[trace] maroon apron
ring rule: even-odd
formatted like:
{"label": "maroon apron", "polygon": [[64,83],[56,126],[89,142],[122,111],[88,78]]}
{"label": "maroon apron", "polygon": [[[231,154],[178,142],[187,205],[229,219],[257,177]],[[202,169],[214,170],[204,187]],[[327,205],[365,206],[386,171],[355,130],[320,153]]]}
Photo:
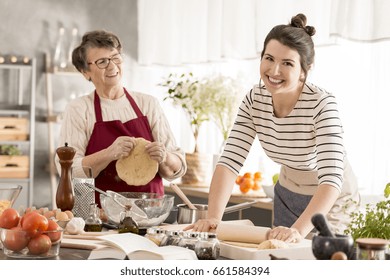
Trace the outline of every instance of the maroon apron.
{"label": "maroon apron", "polygon": [[[96,120],[93,131],[87,146],[85,155],[90,155],[108,147],[120,136],[141,137],[152,142],[153,138],[150,126],[146,116],[144,116],[137,105],[134,100],[124,88],[125,94],[137,116],[136,118],[123,123],[119,120],[107,121],[103,122],[99,96],[98,96],[95,90],[94,99],[94,105]],[[147,192],[163,194],[164,190],[161,178],[157,172],[156,176],[148,184],[141,186],[131,186],[119,178],[116,169],[116,161],[112,161],[95,179],[95,186],[105,191],[110,190],[117,192]],[[99,194],[95,191],[95,201],[100,206]]]}

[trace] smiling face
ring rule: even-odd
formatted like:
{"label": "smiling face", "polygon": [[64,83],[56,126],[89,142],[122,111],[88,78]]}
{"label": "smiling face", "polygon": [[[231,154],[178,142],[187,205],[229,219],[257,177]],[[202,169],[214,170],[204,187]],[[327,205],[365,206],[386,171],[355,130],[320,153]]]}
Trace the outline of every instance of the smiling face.
{"label": "smiling face", "polygon": [[119,53],[117,49],[97,48],[89,48],[87,52],[87,62],[90,63],[89,67],[90,68],[83,73],[87,80],[91,79],[95,86],[97,90],[105,90],[110,89],[116,86],[120,85],[122,74],[122,64],[116,64],[111,60],[108,67],[104,69],[100,69],[94,62],[100,59],[105,58],[110,58],[115,55]]}
{"label": "smiling face", "polygon": [[271,39],[267,45],[263,56],[261,60],[260,69],[260,76],[265,85],[266,89],[272,94],[291,93],[295,93],[301,90],[305,76],[304,72],[302,70],[300,62],[300,57],[297,51],[286,46],[274,39]]}

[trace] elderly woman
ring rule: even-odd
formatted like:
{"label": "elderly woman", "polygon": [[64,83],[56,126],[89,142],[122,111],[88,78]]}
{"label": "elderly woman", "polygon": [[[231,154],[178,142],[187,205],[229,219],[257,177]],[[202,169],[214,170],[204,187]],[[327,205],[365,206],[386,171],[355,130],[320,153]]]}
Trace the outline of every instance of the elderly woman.
{"label": "elderly woman", "polygon": [[[104,190],[142,192],[164,193],[162,178],[172,180],[182,176],[186,170],[186,165],[183,151],[177,146],[168,122],[157,99],[149,95],[126,90],[121,84],[123,59],[121,54],[122,48],[121,42],[115,34],[101,30],[86,33],[83,37],[80,45],[73,50],[72,61],[77,70],[89,81],[94,84],[95,90],[88,95],[80,97],[70,102],[66,108],[61,129],[59,143],[66,143],[77,150],[73,162],[74,173],[83,173],[82,165],[91,167],[96,187]],[[136,143],[135,138],[143,138],[151,142],[145,148],[150,157],[159,163],[158,172],[150,182],[142,186],[131,186],[119,178],[115,166],[117,160],[129,155]],[[96,194],[95,199],[99,205],[99,198]],[[58,157],[56,163],[59,169]]]}

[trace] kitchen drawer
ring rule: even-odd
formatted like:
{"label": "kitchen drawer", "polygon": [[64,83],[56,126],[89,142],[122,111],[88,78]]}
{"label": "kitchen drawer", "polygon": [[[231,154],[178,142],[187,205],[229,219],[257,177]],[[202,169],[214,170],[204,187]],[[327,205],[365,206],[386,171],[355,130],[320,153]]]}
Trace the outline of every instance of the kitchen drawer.
{"label": "kitchen drawer", "polygon": [[6,117],[0,117],[0,141],[15,141],[15,140],[19,141],[23,141],[28,139],[28,121],[26,118]]}
{"label": "kitchen drawer", "polygon": [[1,155],[0,158],[0,178],[28,178],[29,176],[29,157],[27,156],[17,156]]}

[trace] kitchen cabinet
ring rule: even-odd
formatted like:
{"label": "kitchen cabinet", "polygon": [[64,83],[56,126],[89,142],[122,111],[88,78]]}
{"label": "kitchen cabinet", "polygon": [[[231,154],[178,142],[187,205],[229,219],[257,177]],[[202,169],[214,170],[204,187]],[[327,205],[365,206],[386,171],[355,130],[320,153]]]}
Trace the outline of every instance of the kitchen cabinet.
{"label": "kitchen cabinet", "polygon": [[4,63],[0,64],[0,77],[1,81],[0,104],[0,145],[2,148],[9,147],[16,147],[23,155],[2,155],[0,159],[0,188],[19,185],[23,187],[22,191],[14,205],[15,207],[32,205],[33,201],[34,164],[35,124],[35,109],[36,73],[36,60],[32,59],[23,64],[11,63]]}

